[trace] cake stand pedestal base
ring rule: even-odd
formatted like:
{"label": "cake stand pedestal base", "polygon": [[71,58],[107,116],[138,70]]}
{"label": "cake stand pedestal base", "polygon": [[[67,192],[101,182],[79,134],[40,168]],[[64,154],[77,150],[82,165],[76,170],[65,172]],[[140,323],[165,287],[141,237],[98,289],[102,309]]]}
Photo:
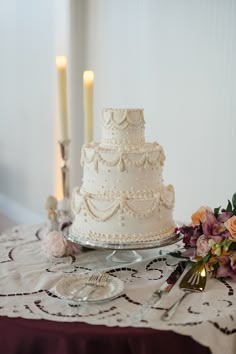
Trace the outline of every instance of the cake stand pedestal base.
{"label": "cake stand pedestal base", "polygon": [[138,252],[130,250],[114,250],[113,252],[106,257],[106,259],[110,264],[110,262],[115,263],[134,263],[138,262],[142,260],[142,257]]}
{"label": "cake stand pedestal base", "polygon": [[141,251],[150,248],[159,248],[167,246],[174,244],[182,239],[182,235],[178,233],[169,236],[168,238],[161,240],[160,239],[151,241],[131,243],[116,243],[118,244],[111,243],[107,243],[100,241],[92,240],[85,238],[78,234],[73,232],[70,225],[70,227],[64,229],[63,234],[66,239],[81,245],[83,247],[87,248],[107,250],[111,250],[110,254],[106,256],[106,260],[110,266],[120,264],[126,264],[140,262],[143,258],[141,254],[136,251],[140,250]]}

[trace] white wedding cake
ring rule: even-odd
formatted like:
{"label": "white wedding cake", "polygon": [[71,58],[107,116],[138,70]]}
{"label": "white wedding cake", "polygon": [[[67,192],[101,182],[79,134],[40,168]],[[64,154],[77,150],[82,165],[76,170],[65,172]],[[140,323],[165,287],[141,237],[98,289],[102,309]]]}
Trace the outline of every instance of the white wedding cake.
{"label": "white wedding cake", "polygon": [[82,238],[83,244],[94,245],[135,245],[153,243],[165,240],[174,235],[175,227],[172,215],[174,204],[174,189],[172,185],[164,186],[162,176],[163,165],[165,158],[163,149],[157,142],[151,143],[145,142],[144,133],[144,123],[143,109],[109,109],[102,110],[102,136],[101,143],[95,143],[85,144],[82,149],[81,162],[84,171],[82,188],[74,188],[72,199],[72,210],[75,216],[71,229],[72,240],[79,242]]}

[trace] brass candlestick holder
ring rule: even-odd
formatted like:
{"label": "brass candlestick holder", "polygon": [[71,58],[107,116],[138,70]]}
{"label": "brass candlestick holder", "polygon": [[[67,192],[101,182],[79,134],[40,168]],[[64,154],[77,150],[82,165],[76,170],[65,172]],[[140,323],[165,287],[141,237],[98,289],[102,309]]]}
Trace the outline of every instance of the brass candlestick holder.
{"label": "brass candlestick holder", "polygon": [[69,173],[69,168],[68,164],[69,156],[69,148],[70,140],[66,140],[64,141],[59,141],[61,155],[63,162],[62,167],[61,165],[62,178],[63,196],[65,198],[70,198],[70,192]]}

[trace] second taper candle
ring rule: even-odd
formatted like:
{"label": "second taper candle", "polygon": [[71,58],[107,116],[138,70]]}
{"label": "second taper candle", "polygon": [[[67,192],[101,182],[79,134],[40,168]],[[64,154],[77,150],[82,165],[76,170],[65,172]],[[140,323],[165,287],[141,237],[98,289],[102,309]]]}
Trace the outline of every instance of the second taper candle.
{"label": "second taper candle", "polygon": [[85,143],[89,143],[94,140],[93,139],[93,94],[94,76],[94,72],[92,71],[84,71],[83,76],[83,97],[84,117],[84,137]]}

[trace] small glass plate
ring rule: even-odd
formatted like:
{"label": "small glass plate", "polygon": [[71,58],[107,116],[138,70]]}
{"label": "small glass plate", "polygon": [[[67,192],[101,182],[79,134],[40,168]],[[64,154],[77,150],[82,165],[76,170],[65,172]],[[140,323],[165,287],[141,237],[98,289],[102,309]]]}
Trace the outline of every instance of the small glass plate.
{"label": "small glass plate", "polygon": [[[119,279],[113,276],[109,276],[107,285],[103,287],[97,287],[95,291],[90,295],[86,301],[80,301],[76,298],[80,289],[85,285],[86,281],[90,278],[91,274],[75,276],[67,276],[61,279],[57,284],[55,290],[56,295],[63,299],[64,299],[71,303],[76,304],[85,302],[88,303],[93,303],[102,302],[114,299],[119,296],[124,292],[124,283]],[[86,294],[86,290],[88,293],[93,287],[89,285],[83,289],[83,296],[87,295]]]}

